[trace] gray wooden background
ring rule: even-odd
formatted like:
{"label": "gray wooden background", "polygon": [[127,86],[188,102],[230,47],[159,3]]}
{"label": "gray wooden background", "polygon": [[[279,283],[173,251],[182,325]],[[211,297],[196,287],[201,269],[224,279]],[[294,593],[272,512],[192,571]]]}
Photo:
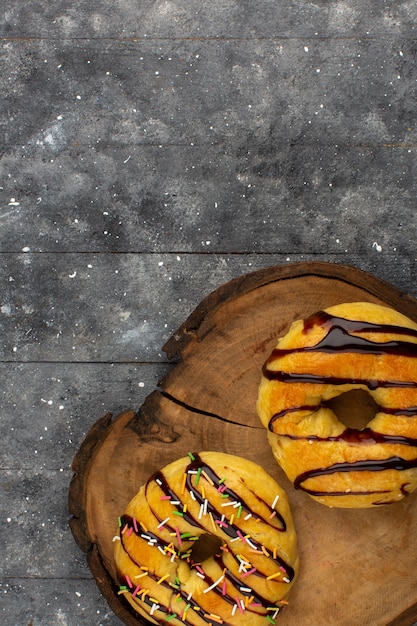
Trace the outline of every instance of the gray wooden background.
{"label": "gray wooden background", "polygon": [[4,626],[120,626],[103,599],[68,528],[67,494],[73,458],[88,429],[104,413],[139,407],[169,367],[161,346],[205,296],[229,279],[266,266],[312,260],[349,264],[371,272],[417,298],[416,269],[417,120],[416,115],[417,3],[413,0],[210,0],[1,0],[0,270],[1,378],[0,623]]}

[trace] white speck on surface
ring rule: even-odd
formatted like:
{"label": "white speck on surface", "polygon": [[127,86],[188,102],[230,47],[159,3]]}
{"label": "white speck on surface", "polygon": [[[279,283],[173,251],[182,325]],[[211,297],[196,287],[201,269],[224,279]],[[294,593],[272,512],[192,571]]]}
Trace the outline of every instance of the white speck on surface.
{"label": "white speck on surface", "polygon": [[8,206],[20,206],[20,202],[16,201],[17,200],[13,197],[9,200]]}
{"label": "white speck on surface", "polygon": [[381,252],[382,251],[382,247],[378,242],[374,241],[372,245],[372,249],[373,247],[377,252]]}
{"label": "white speck on surface", "polygon": [[145,383],[141,381],[140,383],[139,381],[139,387],[143,388],[145,385]]}
{"label": "white speck on surface", "polygon": [[28,246],[26,246],[22,248],[22,252],[27,253],[25,252],[30,252],[30,247]]}
{"label": "white speck on surface", "polygon": [[309,50],[308,46],[304,46],[304,51],[306,52],[310,51]]}
{"label": "white speck on surface", "polygon": [[68,275],[69,278],[75,278],[77,274],[77,271],[72,272],[74,273]]}
{"label": "white speck on surface", "polygon": [[159,261],[158,264],[159,267],[161,267],[165,264],[164,263],[163,261]]}

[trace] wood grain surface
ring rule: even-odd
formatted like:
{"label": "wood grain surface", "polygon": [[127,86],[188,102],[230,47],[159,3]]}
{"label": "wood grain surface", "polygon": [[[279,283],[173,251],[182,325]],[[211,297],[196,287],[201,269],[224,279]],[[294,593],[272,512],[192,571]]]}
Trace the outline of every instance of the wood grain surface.
{"label": "wood grain surface", "polygon": [[[69,494],[69,508],[72,513],[71,528],[78,544],[87,554],[91,570],[99,586],[115,612],[128,626],[145,623],[135,616],[117,593],[112,539],[117,529],[117,518],[151,473],[190,451],[215,450],[239,455],[259,463],[284,486],[290,499],[298,535],[301,564],[300,575],[290,597],[290,604],[279,621],[288,626],[321,626],[324,622],[346,626],[357,624],[402,626],[417,618],[415,561],[417,557],[417,499],[413,495],[394,505],[372,509],[349,510],[325,507],[311,500],[306,494],[294,490],[273,459],[264,430],[256,414],[255,405],[262,364],[291,322],[333,304],[350,301],[367,301],[393,306],[417,322],[417,302],[386,283],[354,268],[321,263],[303,263],[283,268],[275,267],[250,274],[225,284],[205,299],[163,347],[169,356],[179,361],[160,383],[160,388],[148,396],[138,412],[126,412],[113,419],[110,413],[98,421],[90,431],[73,463],[74,475]],[[353,407],[357,411],[369,411],[364,398],[357,398]],[[352,404],[341,403],[340,411],[352,411]]]}

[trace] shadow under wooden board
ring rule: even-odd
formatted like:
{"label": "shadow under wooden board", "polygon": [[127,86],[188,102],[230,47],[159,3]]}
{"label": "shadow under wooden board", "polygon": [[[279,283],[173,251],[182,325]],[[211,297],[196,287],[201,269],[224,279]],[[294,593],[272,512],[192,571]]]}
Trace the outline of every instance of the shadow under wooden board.
{"label": "shadow under wooden board", "polygon": [[[118,516],[123,513],[128,502],[152,473],[191,451],[214,450],[242,456],[260,464],[287,490],[298,536],[301,567],[299,576],[290,594],[290,603],[276,621],[284,626],[356,626],[363,623],[372,626],[410,626],[417,618],[417,498],[416,493],[398,503],[373,509],[346,509],[328,508],[315,502],[304,493],[293,488],[273,459],[265,431],[257,416],[255,406],[262,365],[279,338],[295,319],[303,318],[325,307],[347,301],[368,301],[393,307],[417,322],[417,301],[388,284],[356,268],[323,263],[301,263],[257,271],[227,283],[205,298],[164,347],[166,354],[177,363],[138,411],[128,411],[113,419],[110,413],[94,423],[73,462],[74,475],[69,492],[70,525],[76,541],[86,554],[90,568],[100,589],[114,611],[127,626],[149,623],[134,614],[121,595],[115,577],[112,539],[116,532]],[[356,410],[365,410],[366,399],[352,398]],[[341,404],[340,412],[352,409]]]}

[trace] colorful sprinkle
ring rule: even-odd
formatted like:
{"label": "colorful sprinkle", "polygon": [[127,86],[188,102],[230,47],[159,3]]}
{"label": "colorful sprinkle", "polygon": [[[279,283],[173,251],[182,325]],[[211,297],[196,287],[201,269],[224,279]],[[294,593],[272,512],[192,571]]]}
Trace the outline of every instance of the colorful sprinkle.
{"label": "colorful sprinkle", "polygon": [[272,580],[280,576],[281,575],[280,572],[277,572],[267,577],[266,580]]}
{"label": "colorful sprinkle", "polygon": [[215,614],[209,613],[211,614],[205,614],[204,617],[218,623],[222,624],[223,622],[222,618],[219,616]]}
{"label": "colorful sprinkle", "polygon": [[195,481],[195,485],[197,486],[199,482],[202,470],[202,469],[200,466],[197,471],[196,479]]}
{"label": "colorful sprinkle", "polygon": [[241,577],[244,578],[256,572],[256,568],[254,566],[253,568],[243,573],[242,573]]}
{"label": "colorful sprinkle", "polygon": [[202,473],[203,477],[210,483],[208,484],[214,485],[214,483],[210,476],[203,470]]}
{"label": "colorful sprinkle", "polygon": [[138,585],[137,586],[133,592],[132,595],[132,597],[135,597],[139,591],[141,587],[142,586]]}
{"label": "colorful sprinkle", "polygon": [[161,582],[164,582],[168,577],[169,579],[169,574],[167,574],[163,576],[157,581],[158,586],[159,585],[163,583]]}
{"label": "colorful sprinkle", "polygon": [[218,584],[224,580],[224,574],[222,574],[222,576],[216,581],[211,585],[205,589],[204,588],[203,593],[206,593],[215,588]]}
{"label": "colorful sprinkle", "polygon": [[168,517],[162,521],[157,527],[159,529],[161,528],[169,521],[170,517]]}
{"label": "colorful sprinkle", "polygon": [[195,461],[195,458],[193,454],[194,453],[188,452],[188,455],[191,460],[191,461]]}

